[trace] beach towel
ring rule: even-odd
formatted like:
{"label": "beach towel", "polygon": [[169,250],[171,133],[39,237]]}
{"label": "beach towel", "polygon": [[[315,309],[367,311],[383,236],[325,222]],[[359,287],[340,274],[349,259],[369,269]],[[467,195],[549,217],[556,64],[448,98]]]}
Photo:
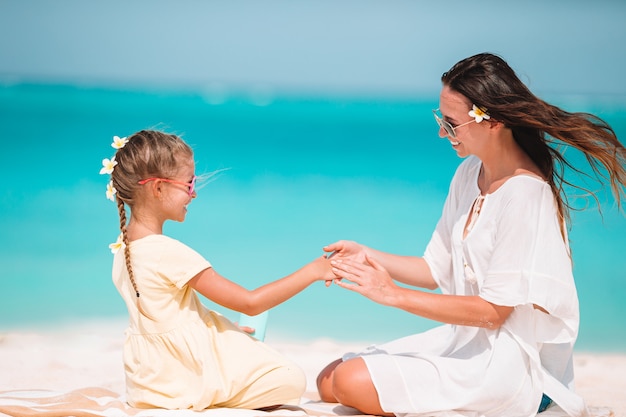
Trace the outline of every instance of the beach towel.
{"label": "beach towel", "polygon": [[[0,416],[21,417],[127,417],[263,417],[350,416],[364,416],[358,410],[338,404],[321,402],[315,393],[307,393],[300,406],[283,406],[272,411],[218,408],[201,411],[186,410],[140,409],[130,407],[125,401],[123,396],[105,388],[93,387],[64,392],[45,390],[17,390],[0,392]],[[553,406],[538,416],[542,417],[566,417],[566,413],[557,406]],[[613,412],[607,408],[590,408],[591,417],[615,417]],[[449,416],[455,416],[452,411]]]}
{"label": "beach towel", "polygon": [[130,407],[124,400],[123,396],[103,388],[92,387],[79,389],[67,392],[59,392],[43,390],[21,391],[8,391],[0,393],[0,416],[20,417],[123,417],[127,416],[140,417],[245,417],[280,416],[299,417],[308,415],[302,408],[291,406],[284,406],[270,412],[242,409],[227,409],[223,408],[209,409],[199,412],[191,410],[141,409]]}

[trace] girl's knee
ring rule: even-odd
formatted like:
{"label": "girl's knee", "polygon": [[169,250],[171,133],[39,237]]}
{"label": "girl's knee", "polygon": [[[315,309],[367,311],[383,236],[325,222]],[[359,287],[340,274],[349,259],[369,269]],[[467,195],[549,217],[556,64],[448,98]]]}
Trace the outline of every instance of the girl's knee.
{"label": "girl's knee", "polygon": [[281,366],[274,369],[255,381],[254,385],[256,388],[249,387],[247,396],[256,390],[258,392],[253,397],[251,404],[245,404],[244,408],[258,408],[286,404],[297,405],[306,389],[306,377],[304,372],[301,368],[295,366]]}
{"label": "girl's knee", "polygon": [[284,366],[279,368],[274,372],[277,372],[275,378],[281,382],[281,388],[285,391],[283,394],[292,398],[300,398],[304,393],[306,389],[306,376],[303,370],[297,366],[293,365],[291,366]]}

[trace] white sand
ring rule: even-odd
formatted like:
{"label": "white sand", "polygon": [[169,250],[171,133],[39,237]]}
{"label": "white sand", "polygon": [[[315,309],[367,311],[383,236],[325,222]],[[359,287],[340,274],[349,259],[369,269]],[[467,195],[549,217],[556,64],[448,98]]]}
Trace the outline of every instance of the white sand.
{"label": "white sand", "polygon": [[[31,331],[15,331],[0,333],[0,391],[41,389],[62,391],[88,387],[103,387],[119,393],[124,393],[124,382],[122,362],[122,346],[125,323],[106,321],[72,325],[54,329]],[[580,353],[575,356],[576,388],[590,407],[608,407],[619,417],[626,417],[626,353],[611,354]],[[339,343],[329,340],[321,340],[306,343],[274,341],[269,336],[266,342],[297,362],[306,372],[309,391],[315,391],[315,376],[329,362],[341,356],[344,352],[365,347],[362,343]]]}

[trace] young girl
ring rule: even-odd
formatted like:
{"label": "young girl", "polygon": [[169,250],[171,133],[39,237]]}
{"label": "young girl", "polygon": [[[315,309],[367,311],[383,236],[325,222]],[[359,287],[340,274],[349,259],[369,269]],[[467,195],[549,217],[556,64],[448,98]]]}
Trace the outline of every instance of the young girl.
{"label": "young girl", "polygon": [[[164,222],[168,220],[184,221],[189,203],[197,196],[194,187],[196,179],[192,149],[177,136],[156,131],[141,131],[128,138],[115,137],[112,146],[118,150],[112,160],[104,159],[101,173],[112,174],[106,196],[117,202],[120,218],[121,237],[116,244],[110,245],[115,253],[112,274],[115,285],[126,303],[130,318],[124,348],[124,357],[128,403],[133,407],[200,410],[211,407],[225,407],[255,409],[284,404],[297,404],[305,388],[305,376],[299,367],[263,343],[251,337],[221,315],[203,307],[195,291],[224,307],[250,315],[256,315],[287,300],[315,281],[333,279],[328,261],[322,256],[290,275],[250,291],[223,277],[199,254],[182,243],[162,234]],[[125,205],[129,206],[131,215],[128,224]]]}

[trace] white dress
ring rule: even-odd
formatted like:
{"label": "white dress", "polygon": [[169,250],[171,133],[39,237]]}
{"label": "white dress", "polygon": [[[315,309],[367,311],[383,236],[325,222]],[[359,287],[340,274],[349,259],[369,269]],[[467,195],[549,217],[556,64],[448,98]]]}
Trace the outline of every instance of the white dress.
{"label": "white dress", "polygon": [[[428,331],[369,348],[365,352],[345,354],[344,360],[357,356],[364,358],[378,393],[383,410],[402,416],[535,416],[544,392],[571,415],[585,415],[586,409],[583,400],[573,393],[572,353],[579,326],[578,303],[568,246],[562,236],[554,199],[549,185],[536,177],[518,176],[509,179],[495,192],[484,197],[480,213],[473,227],[463,239],[464,229],[474,202],[481,195],[477,183],[481,161],[471,156],[460,165],[453,179],[441,217],[424,255],[442,294],[477,295],[494,304],[516,307],[502,326],[497,330],[459,325],[443,325]],[[538,305],[551,314],[546,314],[532,305]]]}

